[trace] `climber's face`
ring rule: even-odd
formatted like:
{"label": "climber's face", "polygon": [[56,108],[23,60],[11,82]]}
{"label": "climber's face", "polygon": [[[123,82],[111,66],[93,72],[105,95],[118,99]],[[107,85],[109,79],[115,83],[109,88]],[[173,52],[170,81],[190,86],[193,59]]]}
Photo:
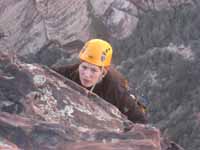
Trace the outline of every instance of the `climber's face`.
{"label": "climber's face", "polygon": [[82,85],[87,88],[92,86],[98,82],[101,78],[102,74],[101,68],[98,66],[91,64],[90,64],[86,62],[82,62],[79,66],[79,77]]}

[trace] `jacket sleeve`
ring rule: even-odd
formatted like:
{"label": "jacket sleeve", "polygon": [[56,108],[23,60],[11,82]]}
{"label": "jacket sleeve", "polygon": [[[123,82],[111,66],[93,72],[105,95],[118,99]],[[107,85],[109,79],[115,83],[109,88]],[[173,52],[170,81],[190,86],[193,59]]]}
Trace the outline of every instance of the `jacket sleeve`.
{"label": "jacket sleeve", "polygon": [[117,100],[117,104],[120,111],[127,116],[128,119],[135,123],[141,123],[146,124],[147,122],[147,118],[146,114],[137,103],[137,101],[131,97],[128,91],[125,87],[118,87],[115,92],[115,99]]}
{"label": "jacket sleeve", "polygon": [[65,68],[63,66],[57,67],[59,66],[52,66],[51,69],[52,69],[58,73],[64,76],[65,76]]}
{"label": "jacket sleeve", "polygon": [[68,78],[70,78],[70,74],[74,71],[72,70],[76,67],[73,65],[64,65],[60,66],[53,66],[50,68],[62,75]]}

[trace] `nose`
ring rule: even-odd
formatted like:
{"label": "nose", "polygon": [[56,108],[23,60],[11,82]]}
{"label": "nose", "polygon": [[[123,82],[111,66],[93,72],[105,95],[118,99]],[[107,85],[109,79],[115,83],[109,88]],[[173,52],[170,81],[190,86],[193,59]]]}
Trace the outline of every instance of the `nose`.
{"label": "nose", "polygon": [[84,75],[87,79],[91,78],[92,75],[90,70],[88,69],[87,68],[84,72]]}

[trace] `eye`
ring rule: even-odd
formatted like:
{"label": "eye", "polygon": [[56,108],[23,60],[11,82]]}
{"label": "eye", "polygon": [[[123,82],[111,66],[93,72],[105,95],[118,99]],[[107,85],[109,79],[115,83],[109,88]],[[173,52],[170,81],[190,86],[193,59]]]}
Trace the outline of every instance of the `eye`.
{"label": "eye", "polygon": [[98,70],[94,68],[91,68],[91,72],[95,73],[99,71]]}
{"label": "eye", "polygon": [[87,66],[82,65],[81,68],[85,70],[87,69]]}

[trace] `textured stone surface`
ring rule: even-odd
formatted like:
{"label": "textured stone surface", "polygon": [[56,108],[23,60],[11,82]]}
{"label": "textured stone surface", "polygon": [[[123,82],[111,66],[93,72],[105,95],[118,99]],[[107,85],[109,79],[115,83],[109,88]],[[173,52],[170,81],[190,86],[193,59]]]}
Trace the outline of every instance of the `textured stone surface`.
{"label": "textured stone surface", "polygon": [[[170,46],[163,48],[157,48],[153,49],[144,55],[139,57],[133,61],[134,60],[130,60],[122,65],[122,68],[129,68],[128,77],[132,79],[132,83],[137,87],[137,92],[141,94],[145,93],[150,101],[150,109],[152,122],[154,122],[166,135],[185,147],[191,146],[189,149],[198,149],[198,136],[199,132],[198,125],[199,102],[197,100],[199,96],[199,56],[199,49],[191,49],[191,47],[170,45]],[[193,140],[192,144],[188,138],[189,137]]]}
{"label": "textured stone surface", "polygon": [[15,51],[19,55],[23,55],[31,53],[35,53],[45,44],[50,40],[58,40],[62,45],[75,40],[80,40],[85,41],[91,37],[95,37],[99,34],[105,38],[108,36],[118,39],[123,39],[130,36],[137,26],[139,21],[138,12],[144,12],[150,9],[155,10],[161,10],[169,7],[169,8],[183,4],[189,4],[192,2],[183,0],[181,1],[176,0],[170,1],[162,1],[158,0],[154,1],[120,0],[115,1],[111,0],[109,1],[101,0],[97,1],[87,0],[59,0],[55,1],[45,0],[24,0],[20,1],[10,0],[1,0],[0,13],[1,11],[0,20],[0,33],[6,36],[0,39],[0,48],[4,50]]}
{"label": "textured stone surface", "polygon": [[7,140],[0,137],[0,149],[3,150],[20,150],[16,145],[12,143]]}
{"label": "textured stone surface", "polygon": [[[1,98],[0,107],[0,137],[8,140],[12,143],[15,143],[20,149],[37,150],[42,150],[46,149],[50,150],[65,149],[68,147],[75,150],[88,148],[88,150],[96,148],[99,149],[103,148],[116,150],[121,149],[131,149],[135,150],[139,149],[150,150],[160,150],[161,146],[160,133],[158,129],[149,125],[134,124],[127,120],[125,116],[121,114],[117,108],[95,95],[84,89],[47,68],[38,65],[21,63],[17,60],[13,64],[7,55],[0,53],[0,100]],[[14,144],[12,149],[14,150]]]}
{"label": "textured stone surface", "polygon": [[38,12],[36,8],[33,0],[23,0],[19,1],[11,0],[2,0],[0,6],[1,4],[0,11],[1,12],[0,19],[0,28],[1,32],[5,34],[4,38],[0,40],[0,46],[1,50],[6,51],[4,50],[14,51],[18,53],[26,54],[28,53],[32,53],[40,49],[44,43],[47,39],[46,35],[44,31],[44,25],[42,21],[41,15]]}
{"label": "textured stone surface", "polygon": [[103,23],[106,27],[107,28],[107,32],[113,37],[120,39],[122,39],[129,36],[134,29],[136,28],[138,20],[137,15],[137,10],[136,6],[128,1],[117,0],[113,1],[114,0],[108,1],[103,1],[101,0],[97,2],[98,1],[94,1],[90,0],[91,4],[94,11],[94,17],[95,15],[96,19],[100,19],[102,18]]}
{"label": "textured stone surface", "polygon": [[[44,0],[0,0],[0,51],[11,51],[10,55],[14,64],[16,61],[16,55],[20,56],[21,60],[32,63],[35,62],[50,66],[55,63],[67,63],[74,61],[80,48],[81,43],[89,38],[100,37],[109,40],[114,48],[114,62],[121,65],[122,71],[133,85],[138,94],[143,94],[150,99],[150,110],[151,122],[160,127],[166,136],[174,140],[183,146],[188,150],[199,149],[199,105],[198,101],[199,97],[199,63],[198,59],[199,55],[199,47],[200,32],[199,28],[200,20],[199,14],[200,2],[197,0],[124,0],[75,1],[61,0],[56,1]],[[14,99],[20,99],[27,90],[32,90],[32,88],[19,84],[24,90],[16,92],[12,92],[5,95],[1,94],[3,100],[8,97],[9,101],[1,103],[0,106],[4,111],[15,113],[21,112],[23,108],[19,103],[11,101]],[[12,79],[12,75],[4,76],[0,79]],[[29,85],[29,80],[20,78],[20,80]],[[35,80],[43,80],[42,76],[37,76]],[[16,91],[14,87],[19,82],[15,82],[11,90]],[[75,47],[72,46],[71,43],[75,43]],[[192,143],[187,139],[192,139]],[[52,42],[49,46],[45,46]]]}
{"label": "textured stone surface", "polygon": [[[199,149],[199,142],[198,142],[200,130],[198,128],[199,122],[198,124],[199,103],[198,99],[199,95],[199,56],[200,58],[199,51],[200,45],[199,41],[200,37],[199,22],[200,22],[199,11],[199,2],[196,1],[196,5],[182,5],[171,10],[156,12],[148,12],[141,19],[140,25],[136,33],[132,35],[130,39],[119,44],[125,47],[120,47],[124,54],[123,60],[120,67],[122,71],[129,79],[129,81],[133,83],[133,87],[139,95],[145,95],[150,102],[150,110],[151,122],[153,122],[159,127],[160,127],[164,134],[178,143],[188,150]],[[127,60],[126,53],[130,56]],[[192,142],[187,139],[192,139]]]}
{"label": "textured stone surface", "polygon": [[[0,115],[1,130],[0,134],[2,135],[11,141],[17,144],[19,148],[32,150],[53,149],[57,149],[61,150],[67,149],[78,150],[78,149],[82,150],[87,148],[87,150],[98,149],[104,148],[107,150],[130,149],[135,150],[139,149],[143,150],[160,150],[159,135],[159,131],[156,129],[151,127],[139,125],[140,124],[135,124],[131,130],[127,132],[116,132],[101,130],[91,131],[87,132],[83,130],[79,131],[74,130],[74,128],[69,128],[67,125],[63,126],[59,124],[53,124],[45,121],[33,120],[29,118],[25,118],[17,115],[13,115],[1,112]],[[13,150],[15,147],[13,143]],[[12,135],[11,137],[8,135]]]}
{"label": "textured stone surface", "polygon": [[131,2],[135,5],[140,9],[143,11],[152,10],[158,10],[158,11],[162,10],[171,9],[171,8],[179,6],[183,4],[192,4],[195,2],[191,0],[128,0]]}
{"label": "textured stone surface", "polygon": [[[40,1],[36,1],[37,5],[37,9],[39,7],[43,15],[45,23],[48,39],[55,39],[59,41],[63,44],[77,39],[86,40],[90,37],[89,26],[91,21],[89,17],[88,18],[87,1],[85,0],[59,0],[55,1],[43,0],[38,0]],[[46,10],[46,13],[42,11]]]}
{"label": "textured stone surface", "polygon": [[0,11],[2,15],[0,17],[0,31],[6,35],[5,37],[0,40],[0,45],[1,49],[15,51],[19,55],[23,55],[31,53],[35,53],[45,44],[50,40],[57,40],[61,43],[64,44],[78,39],[85,40],[89,38],[90,34],[89,30],[90,20],[88,17],[88,13],[86,1],[65,1],[33,0],[24,0],[20,1],[10,0],[2,0],[1,3]]}

